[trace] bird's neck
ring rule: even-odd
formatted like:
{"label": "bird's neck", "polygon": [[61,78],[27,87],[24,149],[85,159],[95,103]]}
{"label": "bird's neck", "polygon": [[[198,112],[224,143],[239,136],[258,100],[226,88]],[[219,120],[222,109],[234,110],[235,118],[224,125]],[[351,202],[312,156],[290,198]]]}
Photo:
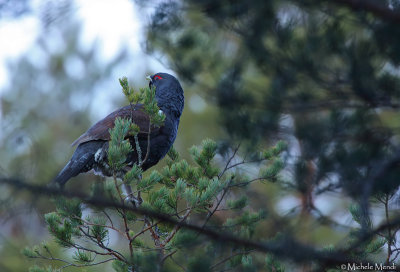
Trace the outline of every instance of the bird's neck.
{"label": "bird's neck", "polygon": [[184,100],[183,96],[177,95],[166,95],[164,96],[158,96],[156,97],[158,106],[159,106],[162,111],[167,115],[174,115],[178,119],[181,115],[183,110],[184,104]]}

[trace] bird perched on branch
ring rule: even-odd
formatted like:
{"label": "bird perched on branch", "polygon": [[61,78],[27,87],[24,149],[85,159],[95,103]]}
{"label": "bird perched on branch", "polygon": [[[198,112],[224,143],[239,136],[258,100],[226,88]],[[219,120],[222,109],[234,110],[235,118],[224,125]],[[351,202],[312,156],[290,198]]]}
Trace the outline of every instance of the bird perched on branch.
{"label": "bird perched on branch", "polygon": [[[53,181],[61,187],[71,178],[81,173],[92,170],[105,176],[112,176],[108,163],[107,154],[110,137],[109,129],[113,128],[115,120],[118,117],[125,119],[131,118],[134,123],[139,127],[140,131],[137,136],[142,151],[144,151],[141,160],[145,157],[146,150],[149,150],[147,158],[141,165],[142,170],[144,171],[158,163],[168,152],[176,138],[180,117],[182,113],[184,105],[184,97],[183,90],[178,80],[172,75],[165,73],[158,73],[150,76],[149,87],[155,86],[155,96],[158,106],[162,110],[166,117],[163,126],[159,127],[151,127],[150,132],[150,142],[148,138],[150,117],[144,112],[142,104],[130,105],[121,108],[113,112],[106,117],[95,124],[76,140],[71,145],[77,147],[71,159],[67,164],[60,172]],[[137,152],[131,152],[127,158],[127,165],[131,166],[139,161]],[[129,139],[132,146],[135,146],[133,136]],[[149,141],[150,143],[150,148],[146,149]]]}

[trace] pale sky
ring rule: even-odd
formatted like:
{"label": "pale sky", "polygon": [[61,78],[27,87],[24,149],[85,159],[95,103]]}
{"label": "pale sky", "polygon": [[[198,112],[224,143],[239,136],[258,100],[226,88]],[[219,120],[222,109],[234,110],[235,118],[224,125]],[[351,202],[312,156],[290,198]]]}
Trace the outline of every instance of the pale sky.
{"label": "pale sky", "polygon": [[[90,48],[95,40],[98,45],[99,57],[105,60],[112,59],[125,45],[129,50],[129,58],[134,60],[146,58],[146,64],[149,69],[154,72],[158,72],[162,71],[174,74],[173,71],[166,68],[155,58],[151,56],[146,56],[141,47],[144,39],[143,27],[148,23],[152,8],[142,9],[135,6],[134,1],[128,0],[75,0],[75,5],[72,12],[82,21],[82,31],[79,38],[81,45]],[[33,12],[23,16],[13,19],[4,19],[0,20],[0,96],[3,89],[8,85],[6,65],[7,60],[11,60],[21,55],[32,47],[40,30],[40,20],[38,16],[48,0],[33,0],[30,2]],[[95,91],[95,95],[92,100],[92,106],[91,115],[94,120],[100,118],[115,107],[111,102],[110,86],[103,86]],[[116,78],[123,76],[131,77],[144,72],[140,62],[131,62],[128,67],[123,67],[118,70],[112,71],[117,74],[112,76]],[[71,65],[67,64],[67,72],[70,65],[71,67],[71,73],[68,73],[73,79],[74,73],[79,73],[79,63],[74,63],[72,59]],[[79,108],[79,99],[75,99],[76,106]],[[53,46],[57,51],[59,44],[55,43]],[[87,106],[84,102],[81,107]],[[116,79],[115,85],[119,86]],[[98,108],[96,105],[102,105]]]}
{"label": "pale sky", "polygon": [[37,31],[38,24],[38,20],[32,16],[26,16],[17,20],[8,21],[4,20],[0,21],[0,90],[6,84],[7,74],[5,66],[7,59],[11,59],[17,57],[25,51],[31,46],[35,39]]}
{"label": "pale sky", "polygon": [[[143,40],[142,26],[146,23],[146,16],[152,12],[141,9],[140,14],[137,8],[131,0],[75,0],[77,9],[76,14],[82,21],[83,32],[80,38],[82,45],[90,47],[93,41],[97,39],[99,43],[100,56],[106,59],[112,58],[124,45],[128,46],[133,54],[143,54],[140,44]],[[47,0],[35,0],[31,2],[33,13],[9,20],[4,19],[0,21],[0,89],[5,86],[7,79],[7,73],[5,66],[7,59],[12,59],[19,56],[31,47],[38,33],[40,25],[36,10],[40,9]],[[154,58],[150,58],[150,66],[156,70],[160,69],[168,72],[164,66]]]}
{"label": "pale sky", "polygon": [[[141,51],[138,37],[142,38],[141,27],[137,10],[132,1],[128,0],[98,1],[100,0],[76,0],[78,8],[77,13],[84,23],[83,24],[83,34],[82,41],[86,44],[90,44],[94,39],[99,38],[101,39],[100,49],[105,58],[109,58],[115,55],[120,49],[122,44],[127,44],[131,50],[139,52]],[[108,18],[108,20],[104,20],[104,18]],[[109,20],[113,23],[111,25]]]}

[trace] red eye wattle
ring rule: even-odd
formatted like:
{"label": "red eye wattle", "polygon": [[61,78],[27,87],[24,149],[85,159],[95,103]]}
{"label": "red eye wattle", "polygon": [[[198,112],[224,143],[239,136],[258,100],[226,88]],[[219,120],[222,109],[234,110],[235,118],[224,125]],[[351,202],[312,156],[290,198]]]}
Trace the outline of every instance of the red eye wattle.
{"label": "red eye wattle", "polygon": [[153,80],[157,80],[162,79],[162,77],[158,75],[155,75],[153,78]]}

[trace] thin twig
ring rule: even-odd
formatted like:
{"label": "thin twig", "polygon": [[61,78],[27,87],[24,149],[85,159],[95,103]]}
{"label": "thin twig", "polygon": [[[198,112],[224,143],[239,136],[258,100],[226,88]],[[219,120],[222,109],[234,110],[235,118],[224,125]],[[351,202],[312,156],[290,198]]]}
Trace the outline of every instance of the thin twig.
{"label": "thin twig", "polygon": [[254,250],[248,250],[250,251],[237,252],[232,254],[228,257],[211,266],[209,269],[212,270],[218,266],[228,261],[234,257],[239,255],[243,255],[248,254],[252,252],[254,252]]}
{"label": "thin twig", "polygon": [[240,162],[234,164],[226,168],[228,169],[225,170],[228,170],[243,164],[256,163],[257,163],[261,162],[267,159],[262,158],[260,159],[253,160],[247,161],[243,160]]}
{"label": "thin twig", "polygon": [[61,258],[48,257],[41,254],[37,254],[39,255],[36,257],[31,257],[29,258],[38,259],[43,259],[47,260],[58,261],[66,263],[66,265],[62,266],[61,269],[71,266],[76,267],[84,267],[93,266],[105,263],[111,261],[116,260],[116,258],[112,258],[101,261],[96,263],[82,264],[75,264],[66,260],[60,259]]}
{"label": "thin twig", "polygon": [[235,149],[231,156],[228,160],[223,170],[218,176],[218,178],[221,178],[225,173],[228,169],[229,165],[234,157],[235,157],[239,149],[241,144],[239,143],[237,147]]}
{"label": "thin twig", "polygon": [[[177,232],[182,226],[180,225],[175,225],[174,229],[170,232],[170,233],[165,239],[161,245],[161,247],[165,247],[175,235]],[[193,209],[188,209],[183,217],[180,221],[181,223],[185,222],[188,217],[190,214],[192,210]]]}
{"label": "thin twig", "polygon": [[[392,233],[390,225],[387,229],[388,233],[387,240],[387,254],[386,263],[389,264],[390,262],[390,258],[393,252],[392,251],[393,238]],[[389,216],[389,209],[388,205],[389,199],[389,195],[387,194],[385,194],[384,202],[385,214],[386,223],[388,224],[390,223]]]}
{"label": "thin twig", "polygon": [[142,153],[138,138],[137,133],[135,136],[134,134],[135,146],[136,144],[136,149],[138,156],[138,165],[141,166],[142,164]]}
{"label": "thin twig", "polygon": [[170,253],[164,256],[163,257],[161,261],[160,262],[162,267],[163,264],[166,260],[167,259],[170,257],[172,257],[172,255],[173,255],[179,250],[175,250],[171,252]]}
{"label": "thin twig", "polygon": [[257,177],[259,178],[255,178],[245,182],[237,183],[230,185],[230,187],[241,187],[246,186],[251,183],[257,181],[264,180],[268,180],[267,178]]}
{"label": "thin twig", "polygon": [[122,232],[118,229],[112,226],[105,225],[101,224],[98,224],[92,223],[76,216],[74,216],[75,218],[80,220],[86,224],[89,225],[94,226],[98,226],[106,228],[111,229],[117,232],[123,236],[125,236],[125,233]]}
{"label": "thin twig", "polygon": [[150,222],[147,216],[145,214],[144,219],[144,221],[147,228],[149,228],[149,230],[153,239],[155,246],[159,247],[161,244],[160,240],[160,236],[154,230],[151,223]]}
{"label": "thin twig", "polygon": [[162,221],[159,221],[145,228],[136,234],[131,238],[132,240],[132,241],[136,239],[139,236],[145,232],[149,230],[154,227]]}
{"label": "thin twig", "polygon": [[107,262],[116,260],[116,258],[109,258],[111,259],[107,259],[96,263],[88,264],[83,264],[81,265],[70,263],[61,267],[61,269],[68,267],[68,266],[81,267],[95,266],[100,264],[107,263]]}
{"label": "thin twig", "polygon": [[[125,232],[126,236],[129,241],[129,248],[131,259],[133,256],[133,252],[132,241],[129,232],[128,222],[127,221],[126,210],[122,210],[122,215],[125,228]],[[120,198],[121,204],[125,205],[124,204],[124,202],[123,197],[119,188],[115,174],[113,176],[114,180],[114,183],[118,194]]]}
{"label": "thin twig", "polygon": [[147,148],[145,158],[143,160],[139,165],[141,168],[144,163],[145,163],[149,156],[150,151],[150,147],[151,141],[150,143],[151,129],[151,122],[149,121],[148,135],[147,138]]}
{"label": "thin twig", "polygon": [[233,177],[231,177],[226,185],[222,194],[222,195],[212,211],[208,213],[208,214],[204,223],[203,224],[203,228],[204,228],[210,219],[212,217],[219,207],[219,206],[224,198],[230,187],[231,182],[233,181]]}
{"label": "thin twig", "polygon": [[177,265],[184,271],[186,272],[187,271],[185,267],[184,267],[178,262],[172,257],[174,256],[172,256],[170,257],[173,262]]}
{"label": "thin twig", "polygon": [[78,249],[80,249],[92,252],[96,254],[103,255],[110,255],[114,256],[120,260],[126,262],[126,257],[125,259],[124,255],[117,251],[109,248],[107,246],[106,247],[102,241],[97,240],[97,238],[91,235],[87,232],[85,232],[80,226],[80,231],[94,243],[98,245],[101,248],[109,252],[107,253],[105,253],[99,252],[95,250],[87,248],[84,247],[76,244],[70,244],[74,247]]}
{"label": "thin twig", "polygon": [[110,222],[111,226],[114,227],[113,222],[111,218],[105,210],[101,211],[103,212]]}
{"label": "thin twig", "polygon": [[[96,254],[103,255],[110,255],[114,256],[118,259],[120,260],[124,260],[125,259],[123,255],[118,252],[105,247],[101,247],[104,249],[108,250],[109,252],[110,253],[105,253],[99,252],[95,250],[88,248],[86,248],[82,246],[71,242],[67,240],[61,240],[65,243],[79,250],[79,249],[91,252]],[[86,234],[82,228],[79,228],[83,234],[84,233],[88,238],[93,239],[91,235],[87,233]],[[55,230],[51,228],[51,232],[55,234]],[[98,244],[98,241],[92,240],[94,243]],[[119,255],[119,256],[117,255],[118,253]]]}

